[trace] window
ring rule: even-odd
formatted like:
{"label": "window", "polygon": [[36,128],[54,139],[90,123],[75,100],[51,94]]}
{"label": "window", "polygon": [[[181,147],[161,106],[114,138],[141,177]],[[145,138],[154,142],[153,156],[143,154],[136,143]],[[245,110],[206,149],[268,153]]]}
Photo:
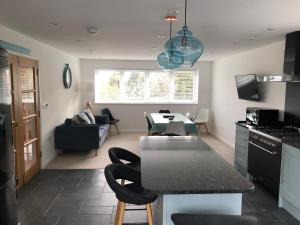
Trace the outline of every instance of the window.
{"label": "window", "polygon": [[198,104],[198,73],[195,71],[185,71],[167,72],[159,71],[137,70],[97,70],[95,72],[95,102],[98,103],[169,103]]}

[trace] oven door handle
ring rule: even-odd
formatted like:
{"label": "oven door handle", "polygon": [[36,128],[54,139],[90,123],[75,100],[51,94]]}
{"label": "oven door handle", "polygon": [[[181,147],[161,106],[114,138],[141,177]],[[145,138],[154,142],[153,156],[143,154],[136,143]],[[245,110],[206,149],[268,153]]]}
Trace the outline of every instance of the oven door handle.
{"label": "oven door handle", "polygon": [[250,141],[249,144],[255,145],[254,146],[259,148],[264,151],[272,155],[277,155],[278,153],[277,152],[273,152],[266,149]]}

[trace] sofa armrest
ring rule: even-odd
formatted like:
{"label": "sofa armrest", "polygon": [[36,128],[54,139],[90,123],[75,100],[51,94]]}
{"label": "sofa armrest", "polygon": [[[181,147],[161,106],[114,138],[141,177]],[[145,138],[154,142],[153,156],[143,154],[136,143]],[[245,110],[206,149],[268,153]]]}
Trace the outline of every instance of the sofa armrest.
{"label": "sofa armrest", "polygon": [[96,123],[99,124],[108,124],[109,123],[109,119],[108,115],[96,115],[95,117],[94,115]]}
{"label": "sofa armrest", "polygon": [[81,149],[83,150],[94,149],[98,149],[99,147],[99,143],[100,139],[99,134],[99,128],[97,124],[93,124],[71,125],[63,125],[65,124],[58,126],[55,128],[55,145],[56,149],[69,150],[77,150]]}

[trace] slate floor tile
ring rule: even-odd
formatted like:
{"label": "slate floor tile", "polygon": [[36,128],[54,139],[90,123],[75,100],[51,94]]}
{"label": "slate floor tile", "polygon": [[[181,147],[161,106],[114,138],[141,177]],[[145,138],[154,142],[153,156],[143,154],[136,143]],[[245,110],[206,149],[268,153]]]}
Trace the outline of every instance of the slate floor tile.
{"label": "slate floor tile", "polygon": [[56,225],[58,222],[60,218],[61,217],[32,217],[32,218],[22,221],[21,225]]}
{"label": "slate floor tile", "polygon": [[57,199],[48,209],[45,213],[45,216],[49,217],[50,216],[63,216],[76,215],[80,212],[79,211],[83,205],[84,200],[72,199]]}
{"label": "slate floor tile", "polygon": [[93,206],[85,206],[83,207],[82,207],[79,213],[79,214],[84,215],[106,215],[104,214],[108,215],[111,215],[113,211],[113,207],[109,207]]}
{"label": "slate floor tile", "polygon": [[110,225],[110,215],[91,215],[85,216],[87,215],[82,215],[80,216],[65,216],[61,217],[57,225]]}
{"label": "slate floor tile", "polygon": [[77,187],[80,183],[82,179],[81,177],[70,177],[68,178],[60,178],[56,179],[55,183],[52,185],[55,187],[64,187],[62,188],[71,187]]}
{"label": "slate floor tile", "polygon": [[116,198],[114,193],[103,193],[101,197],[100,204],[100,206],[116,206],[118,201],[117,198]]}
{"label": "slate floor tile", "polygon": [[[18,215],[22,225],[113,225],[114,223],[117,201],[115,195],[106,182],[103,169],[95,170],[43,170],[19,191],[19,199],[17,200],[18,208]],[[278,208],[276,198],[260,184],[256,184],[256,191],[243,194],[243,214],[257,217],[260,225],[300,225],[300,222],[283,209]],[[139,211],[125,211],[124,224],[134,223],[135,225],[147,223],[146,211],[137,210]],[[155,205],[153,203],[153,211],[154,221],[157,222],[157,213]],[[126,208],[131,209],[144,208],[144,206],[127,205]]]}
{"label": "slate floor tile", "polygon": [[90,199],[86,200],[85,204],[83,205],[88,206],[100,206],[100,198],[98,199]]}

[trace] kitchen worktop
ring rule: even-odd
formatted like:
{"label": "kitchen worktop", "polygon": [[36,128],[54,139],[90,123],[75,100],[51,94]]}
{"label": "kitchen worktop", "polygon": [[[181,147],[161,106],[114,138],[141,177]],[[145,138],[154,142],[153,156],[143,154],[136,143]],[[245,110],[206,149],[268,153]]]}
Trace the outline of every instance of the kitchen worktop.
{"label": "kitchen worktop", "polygon": [[173,137],[161,136],[148,136],[140,138],[142,186],[147,189],[163,194],[190,194],[213,193],[242,193],[254,190],[254,185],[250,182],[220,156],[216,153],[198,136]]}
{"label": "kitchen worktop", "polygon": [[287,140],[283,140],[283,143],[289,145],[293,147],[298,148],[300,149],[300,137],[296,138],[295,138]]}
{"label": "kitchen worktop", "polygon": [[251,125],[250,126],[247,122],[246,124],[246,121],[239,121],[235,123],[237,124],[235,125],[238,125],[244,127],[248,129],[252,129],[255,127]]}

